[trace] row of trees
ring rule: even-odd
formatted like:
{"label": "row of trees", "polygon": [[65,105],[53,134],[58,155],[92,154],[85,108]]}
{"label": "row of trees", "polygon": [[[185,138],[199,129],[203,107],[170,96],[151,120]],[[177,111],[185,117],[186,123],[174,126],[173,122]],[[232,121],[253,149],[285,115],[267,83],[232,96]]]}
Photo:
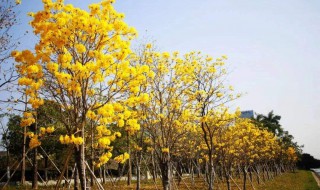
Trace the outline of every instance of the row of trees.
{"label": "row of trees", "polygon": [[[137,189],[140,189],[140,178],[142,159],[147,155],[151,156],[150,162],[152,166],[155,180],[157,174],[156,168],[160,168],[163,189],[172,189],[173,171],[178,171],[178,176],[181,180],[183,165],[189,164],[189,172],[193,174],[194,168],[198,168],[198,173],[205,173],[205,180],[209,189],[213,189],[217,177],[224,178],[229,189],[232,177],[237,171],[241,171],[245,190],[248,173],[256,173],[259,179],[261,173],[273,171],[277,173],[294,168],[298,146],[292,142],[292,137],[283,131],[279,123],[267,123],[267,118],[251,120],[239,118],[240,112],[230,112],[225,104],[241,96],[233,92],[233,87],[225,85],[226,71],[224,67],[226,56],[214,59],[199,52],[191,52],[181,56],[178,52],[158,52],[148,43],[135,52],[130,51],[130,42],[136,35],[135,29],[123,22],[124,14],[116,12],[112,6],[113,0],[106,0],[89,6],[89,12],[66,4],[61,0],[57,1],[43,0],[44,10],[30,14],[34,20],[30,22],[35,34],[40,36],[34,50],[13,51],[12,55],[17,63],[18,83],[26,100],[25,108],[21,122],[23,140],[22,167],[30,149],[33,153],[33,188],[37,189],[37,173],[38,161],[37,156],[42,150],[42,145],[49,139],[53,139],[60,144],[49,145],[53,147],[59,146],[65,156],[60,161],[60,175],[57,188],[71,162],[75,163],[81,189],[85,189],[88,185],[87,175],[91,177],[91,186],[95,179],[94,171],[100,167],[104,167],[112,159],[119,163],[128,162],[128,184],[130,184],[132,170],[131,163],[135,163],[137,171]],[[57,155],[57,149],[50,149],[44,154],[47,160],[50,155]],[[11,140],[15,137],[8,135],[5,140]],[[75,190],[77,187],[77,177],[75,177]],[[96,181],[99,189],[104,188]],[[29,144],[29,149],[25,149],[25,144]]]}
{"label": "row of trees", "polygon": [[[259,128],[249,119],[238,118],[238,114],[226,116],[225,109],[220,112],[216,112],[211,120],[207,121],[214,133],[213,147],[214,145],[213,161],[214,181],[224,181],[229,190],[234,182],[238,187],[238,177],[242,177],[243,190],[248,182],[253,185],[254,175],[258,183],[286,171],[294,170],[295,164],[297,157],[295,147],[281,144],[282,140],[266,129]],[[135,173],[137,176],[137,189],[140,188],[141,173],[149,167],[155,182],[157,174],[163,177],[165,174],[157,172],[162,171],[159,155],[170,156],[170,161],[168,164],[168,174],[169,188],[173,181],[174,171],[179,183],[182,181],[182,173],[189,173],[192,183],[195,183],[195,173],[205,176],[204,180],[209,184],[209,159],[207,146],[201,137],[203,134],[199,128],[195,128],[187,132],[179,138],[175,144],[175,147],[167,148],[158,147],[147,129],[143,129],[129,137],[127,136],[120,137],[114,145],[112,154],[117,155],[129,150],[131,156],[131,160],[127,162],[128,183],[131,183],[130,175],[133,171],[128,170],[132,163],[135,167]],[[63,166],[67,151],[64,146],[57,142],[60,135],[66,132],[60,127],[53,132],[51,137],[42,140],[40,155],[43,157],[41,165],[44,170],[44,180],[48,180],[47,171],[50,165],[47,160],[52,159],[60,169],[64,167]],[[19,123],[21,119],[19,116],[12,116],[8,123],[10,131],[7,137],[3,137],[3,142],[6,138],[9,146],[8,149],[17,160],[21,159],[21,140],[23,137]],[[43,114],[39,118],[39,125],[44,126],[52,126],[44,123],[48,118],[47,116],[43,117],[46,112],[51,114],[60,112],[49,102],[47,102],[39,108]],[[99,151],[92,152],[87,144],[87,149],[86,156],[91,162],[100,155]],[[73,167],[75,160],[71,159],[68,164]],[[101,165],[103,173],[105,173],[106,165]],[[34,132],[34,129],[29,127],[29,131]],[[126,135],[126,130],[121,132]],[[99,169],[94,166],[93,170]],[[90,182],[95,181],[92,178]],[[105,178],[102,174],[100,177]]]}

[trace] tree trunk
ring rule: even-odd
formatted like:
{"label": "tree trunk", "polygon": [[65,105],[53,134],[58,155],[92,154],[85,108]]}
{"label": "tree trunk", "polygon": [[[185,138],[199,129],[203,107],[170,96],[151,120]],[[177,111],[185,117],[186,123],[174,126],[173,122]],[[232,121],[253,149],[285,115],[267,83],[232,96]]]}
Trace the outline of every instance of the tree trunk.
{"label": "tree trunk", "polygon": [[128,160],[128,167],[127,180],[127,184],[128,186],[131,185],[132,175],[132,168],[131,157],[130,142],[129,136],[129,132],[127,132],[127,147],[128,153],[130,156]]}
{"label": "tree trunk", "polygon": [[162,180],[163,190],[170,190],[171,188],[170,180],[171,174],[171,170],[169,161],[160,161],[160,168],[162,176]]}
{"label": "tree trunk", "polygon": [[[91,122],[91,162],[90,160],[91,165],[91,169],[94,174],[94,154],[95,154],[93,145],[94,141],[94,137],[93,126]],[[90,175],[90,186],[93,187],[94,185],[94,176],[92,175]]]}
{"label": "tree trunk", "polygon": [[45,156],[44,159],[45,163],[44,170],[44,177],[45,179],[43,180],[48,181],[48,160],[49,160],[47,156]]}
{"label": "tree trunk", "polygon": [[255,168],[257,176],[257,183],[260,184],[260,168],[261,167],[257,166]]}
{"label": "tree trunk", "polygon": [[227,187],[228,190],[231,190],[230,181],[230,174],[229,176],[230,167],[228,171],[227,168],[224,166],[223,165],[223,170],[226,181]]}
{"label": "tree trunk", "polygon": [[78,179],[79,179],[78,175],[78,171],[77,166],[75,166],[74,175],[74,190],[79,190],[78,186],[79,182]]}
{"label": "tree trunk", "polygon": [[156,167],[154,155],[154,152],[151,153],[152,165],[152,172],[153,182],[156,182],[156,177],[157,179],[156,172]]}
{"label": "tree trunk", "polygon": [[243,176],[243,190],[246,190],[246,176],[247,178],[246,172],[246,168],[244,167],[242,168]]}
{"label": "tree trunk", "polygon": [[6,171],[7,175],[7,180],[10,180],[10,158],[9,149],[7,146],[6,150],[7,156],[6,155],[7,159],[6,158],[7,164],[6,162],[7,168],[6,166],[7,169],[7,173]]}
{"label": "tree trunk", "polygon": [[230,177],[227,173],[226,175],[226,179],[227,187],[228,190],[231,190],[230,181]]}
{"label": "tree trunk", "polygon": [[103,173],[103,182],[105,185],[106,181],[106,166],[104,163],[102,171]]}
{"label": "tree trunk", "polygon": [[213,160],[211,152],[209,156],[208,171],[207,175],[208,185],[209,187],[208,188],[209,190],[213,190],[214,186],[213,188],[214,184],[214,171]]}
{"label": "tree trunk", "polygon": [[[137,154],[136,163],[136,167],[137,175],[136,173],[137,177],[136,190],[140,190],[141,174],[140,164],[141,162],[141,154],[139,151]],[[147,179],[147,176],[146,177]]]}
{"label": "tree trunk", "polygon": [[[140,151],[138,152],[137,153],[137,159],[136,157],[137,161],[136,163],[137,171],[137,183],[136,190],[140,190],[141,186],[141,168],[142,152]],[[147,181],[148,179],[148,170],[145,177],[146,179]]]}
{"label": "tree trunk", "polygon": [[[25,170],[26,164],[25,160],[26,156],[26,135],[23,135],[23,140],[22,144],[23,142],[22,151],[22,157],[21,172],[21,184],[24,185],[25,185]],[[26,131],[26,127],[24,127],[24,134],[28,133]]]}
{"label": "tree trunk", "polygon": [[68,185],[69,185],[69,179],[68,181],[69,177],[69,167],[67,164],[66,169],[67,167],[66,172],[65,184]]}
{"label": "tree trunk", "polygon": [[177,166],[177,175],[176,173],[178,180],[178,186],[179,186],[182,180],[182,165],[180,161],[178,161]]}
{"label": "tree trunk", "polygon": [[249,168],[249,178],[251,182],[252,180],[252,170],[253,169]]}
{"label": "tree trunk", "polygon": [[79,148],[75,147],[75,159],[78,171],[78,175],[80,180],[80,184],[81,190],[86,190],[86,180],[85,167],[84,160],[85,162],[84,155],[84,145],[82,144],[83,145],[79,145]]}
{"label": "tree trunk", "polygon": [[190,162],[190,166],[191,180],[192,186],[194,186],[195,185],[194,180],[194,168],[191,160]]}
{"label": "tree trunk", "polygon": [[38,148],[36,147],[35,146],[33,153],[34,151],[33,160],[33,176],[32,185],[32,189],[38,189],[38,164],[37,156],[38,150],[37,152]]}

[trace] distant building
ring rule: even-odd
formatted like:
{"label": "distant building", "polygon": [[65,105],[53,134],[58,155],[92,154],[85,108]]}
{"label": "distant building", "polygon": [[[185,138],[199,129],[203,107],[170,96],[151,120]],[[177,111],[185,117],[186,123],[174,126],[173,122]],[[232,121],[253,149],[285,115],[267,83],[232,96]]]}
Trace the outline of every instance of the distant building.
{"label": "distant building", "polygon": [[241,118],[253,118],[254,116],[254,111],[252,110],[249,110],[245,111],[241,111],[240,119]]}

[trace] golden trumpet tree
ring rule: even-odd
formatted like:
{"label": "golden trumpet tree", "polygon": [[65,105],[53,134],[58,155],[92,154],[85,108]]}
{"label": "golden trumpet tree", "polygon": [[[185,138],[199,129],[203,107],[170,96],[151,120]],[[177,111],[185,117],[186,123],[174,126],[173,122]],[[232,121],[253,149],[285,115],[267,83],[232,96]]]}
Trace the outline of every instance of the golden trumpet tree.
{"label": "golden trumpet tree", "polygon": [[[131,53],[130,42],[137,34],[136,30],[123,22],[124,14],[118,12],[112,7],[113,0],[106,0],[89,6],[89,12],[77,8],[70,4],[64,4],[63,0],[52,1],[48,0],[43,0],[43,10],[29,14],[33,19],[30,23],[34,30],[34,34],[39,36],[39,41],[35,46],[34,50],[15,51],[11,52],[18,64],[16,69],[20,76],[19,85],[23,86],[28,97],[28,102],[32,109],[36,110],[42,104],[44,99],[48,99],[57,103],[65,117],[60,119],[68,133],[60,137],[61,143],[73,147],[82,189],[86,188],[85,148],[89,129],[88,122],[94,120],[95,130],[95,146],[105,150],[97,162],[98,166],[108,161],[112,156],[112,148],[111,143],[121,134],[110,129],[109,125],[115,125],[119,127],[128,127],[131,131],[139,130],[139,123],[132,108],[141,103],[146,101],[147,95],[137,95],[141,84],[145,83],[144,74],[149,72],[148,66],[130,65],[129,58]],[[34,116],[26,112],[20,126],[25,127],[35,122]],[[31,139],[33,148],[40,144],[36,135]],[[129,156],[123,155],[117,158],[120,163]]]}
{"label": "golden trumpet tree", "polygon": [[[194,122],[194,112],[192,103],[189,99],[187,92],[193,83],[190,73],[185,70],[192,67],[191,62],[179,56],[177,51],[171,54],[167,52],[160,53],[151,51],[149,51],[145,51],[143,56],[148,57],[147,62],[149,64],[150,70],[155,74],[149,82],[149,86],[146,90],[150,95],[150,102],[143,107],[143,114],[145,118],[144,122],[146,133],[148,134],[152,148],[159,163],[162,176],[163,189],[170,189],[172,166],[172,154],[177,151],[179,140],[189,133],[189,131],[194,130],[196,126]],[[148,48],[152,48],[149,44]]]}
{"label": "golden trumpet tree", "polygon": [[224,67],[224,62],[227,58],[225,55],[220,58],[214,59],[207,55],[203,55],[199,52],[192,52],[184,56],[186,60],[191,63],[192,67],[190,68],[185,68],[186,72],[188,72],[192,77],[193,82],[192,87],[188,90],[189,99],[193,101],[194,106],[196,115],[198,118],[196,122],[198,126],[202,131],[202,136],[204,144],[206,148],[205,153],[209,163],[207,180],[208,184],[210,190],[213,189],[214,173],[214,166],[213,166],[215,146],[214,141],[216,137],[215,134],[216,126],[220,125],[219,123],[215,124],[213,119],[209,125],[207,118],[213,113],[220,110],[220,106],[224,107],[224,104],[237,98],[239,95],[235,96],[229,92],[234,90],[232,86],[227,87],[225,83],[225,78],[227,74],[226,70]]}

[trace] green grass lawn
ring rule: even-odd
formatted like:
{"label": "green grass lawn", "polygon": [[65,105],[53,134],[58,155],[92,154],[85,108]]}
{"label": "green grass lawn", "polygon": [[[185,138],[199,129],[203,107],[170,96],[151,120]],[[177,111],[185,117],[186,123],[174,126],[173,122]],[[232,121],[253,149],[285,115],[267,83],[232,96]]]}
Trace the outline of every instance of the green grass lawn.
{"label": "green grass lawn", "polygon": [[286,173],[280,176],[279,176],[272,180],[268,181],[263,185],[258,186],[257,189],[260,190],[320,190],[315,180],[310,171],[301,170],[297,170],[297,172],[293,173]]}

